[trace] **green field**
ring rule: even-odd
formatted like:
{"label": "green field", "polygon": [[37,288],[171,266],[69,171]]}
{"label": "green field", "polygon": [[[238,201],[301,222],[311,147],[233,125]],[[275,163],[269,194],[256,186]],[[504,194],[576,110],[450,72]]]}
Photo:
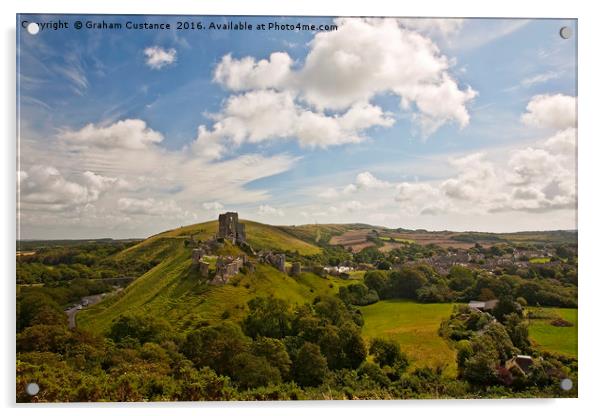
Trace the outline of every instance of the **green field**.
{"label": "green field", "polygon": [[[529,332],[531,339],[536,347],[541,350],[565,355],[571,357],[577,358],[578,352],[578,330],[577,309],[551,308],[536,308],[537,315],[545,315],[545,318],[530,319]],[[550,324],[550,322],[557,318],[561,318],[575,325],[571,327],[557,327]]]}
{"label": "green field", "polygon": [[455,349],[437,334],[441,321],[448,318],[452,312],[453,305],[449,303],[443,304],[424,304],[403,300],[385,300],[361,308],[365,323],[362,334],[368,339],[379,337],[390,338],[400,343],[401,348],[410,358],[412,367],[447,365],[445,373],[450,376],[455,376],[457,370]]}
{"label": "green field", "polygon": [[550,262],[551,259],[547,257],[542,257],[538,258],[533,258],[529,259],[529,262],[533,264],[545,264],[549,262]]}
{"label": "green field", "polygon": [[392,237],[380,236],[379,239],[386,242],[391,242],[391,241],[399,243],[408,244],[414,244],[415,242],[415,240],[399,238],[400,237]]}

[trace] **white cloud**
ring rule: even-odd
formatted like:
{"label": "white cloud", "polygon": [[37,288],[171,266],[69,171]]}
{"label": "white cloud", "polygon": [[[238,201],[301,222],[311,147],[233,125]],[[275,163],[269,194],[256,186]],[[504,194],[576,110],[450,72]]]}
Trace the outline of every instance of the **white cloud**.
{"label": "white cloud", "polygon": [[267,205],[261,205],[258,210],[258,212],[260,215],[284,217],[284,212],[282,209],[271,207],[273,206]]}
{"label": "white cloud", "polygon": [[153,198],[140,199],[132,198],[120,198],[118,201],[118,210],[126,214],[133,215],[156,216],[181,216],[183,213],[182,209],[172,200],[156,200]]}
{"label": "white cloud", "polygon": [[146,63],[151,69],[158,70],[163,68],[172,64],[176,61],[177,52],[174,48],[167,49],[157,46],[152,46],[144,49],[144,54],[146,57]]}
{"label": "white cloud", "polygon": [[527,112],[522,115],[522,120],[525,124],[538,127],[549,128],[560,130],[572,127],[576,127],[576,98],[574,97],[561,94],[549,95],[537,95],[532,98],[527,105]]}
{"label": "white cloud", "polygon": [[211,159],[220,158],[229,146],[238,146],[246,142],[257,143],[271,140],[296,138],[301,146],[313,148],[360,142],[365,139],[362,133],[367,128],[377,126],[390,126],[394,122],[379,107],[364,103],[358,103],[342,114],[330,116],[320,112],[314,112],[303,108],[295,103],[293,95],[289,92],[279,92],[272,90],[257,90],[229,97],[221,113],[213,117],[217,120],[210,129],[200,125],[198,135],[193,147],[198,154]]}
{"label": "white cloud", "polygon": [[[119,230],[124,236],[130,235],[142,236],[188,223],[199,222],[213,218],[220,205],[234,208],[266,201],[271,196],[264,188],[247,188],[248,183],[290,170],[297,159],[285,154],[270,156],[247,154],[216,162],[199,156],[189,147],[171,150],[161,146],[162,135],[146,126],[143,120],[124,120],[105,126],[90,124],[79,130],[60,131],[57,136],[40,139],[21,138],[22,151],[20,181],[20,216],[25,230],[34,225],[44,226],[40,219],[53,213],[55,220],[46,223],[57,227],[79,221],[78,232],[85,234],[86,230],[99,235],[108,224],[117,224],[114,218],[116,212],[120,212],[127,227]],[[144,219],[149,216],[156,217],[151,223]]]}
{"label": "white cloud", "polygon": [[214,72],[214,80],[231,90],[236,91],[271,88],[284,86],[291,74],[291,66],[293,62],[289,55],[283,52],[275,52],[270,55],[269,60],[263,59],[257,61],[252,57],[246,57],[239,60],[232,58],[231,54],[224,55]]}
{"label": "white cloud", "polygon": [[105,127],[92,124],[89,124],[79,130],[68,130],[64,131],[59,135],[60,139],[73,146],[96,147],[111,149],[119,149],[142,150],[163,141],[163,136],[159,133],[149,128],[143,120],[135,119],[126,119],[115,123]]}
{"label": "white cloud", "polygon": [[47,210],[53,211],[81,206],[97,201],[103,193],[116,185],[118,179],[103,176],[87,171],[75,178],[67,178],[55,167],[44,165],[33,165],[26,171],[21,171],[19,175],[19,196],[24,209]]}
{"label": "white cloud", "polygon": [[568,128],[557,133],[553,136],[545,141],[544,147],[553,153],[559,154],[563,154],[571,157],[575,155],[576,149],[577,130],[574,128]]}
{"label": "white cloud", "polygon": [[544,83],[550,80],[556,79],[560,77],[561,73],[559,72],[548,71],[548,72],[537,74],[526,78],[521,81],[521,85],[527,87]]}
{"label": "white cloud", "polygon": [[212,201],[214,202],[206,202],[202,204],[202,205],[205,210],[212,211],[219,211],[223,209],[224,207],[221,203],[217,201]]}
{"label": "white cloud", "polygon": [[420,33],[430,36],[441,36],[443,37],[456,35],[460,31],[464,24],[464,19],[452,18],[399,18],[398,21],[402,26],[409,29],[418,31]]}
{"label": "white cloud", "polygon": [[346,195],[355,193],[358,189],[356,185],[354,184],[350,184],[346,186],[345,186],[342,191]]}
{"label": "white cloud", "polygon": [[[292,60],[285,52],[272,53],[269,60],[258,61],[250,57],[236,59],[227,54],[218,65],[214,73],[214,80],[234,91],[270,88],[287,93],[287,112],[296,107],[303,125],[309,126],[310,133],[297,129],[290,133],[294,135],[305,135],[299,138],[300,142],[319,147],[359,141],[354,133],[374,125],[391,126],[392,120],[384,119],[381,108],[368,103],[377,95],[387,93],[399,96],[401,111],[412,112],[425,135],[431,134],[445,123],[455,121],[462,127],[468,124],[470,118],[466,106],[477,94],[469,87],[461,88],[448,72],[453,63],[442,54],[431,40],[415,31],[402,27],[402,22],[395,19],[367,18],[335,19],[338,31],[318,33],[309,44],[310,49],[300,69],[291,70]],[[350,138],[345,141],[323,133],[321,140],[312,133],[317,129],[338,136],[341,130]],[[335,117],[324,117],[322,109],[337,112]],[[227,110],[218,118],[217,127],[229,116]],[[441,30],[451,30],[452,23],[440,23]],[[304,107],[301,102],[309,104],[311,108]]]}
{"label": "white cloud", "polygon": [[339,192],[334,188],[329,188],[325,190],[319,193],[318,192],[318,197],[327,199],[331,199],[335,198],[339,196]]}
{"label": "white cloud", "polygon": [[361,173],[357,175],[356,179],[356,183],[360,188],[371,189],[381,189],[388,188],[394,186],[394,185],[388,182],[378,179],[372,174],[366,171]]}

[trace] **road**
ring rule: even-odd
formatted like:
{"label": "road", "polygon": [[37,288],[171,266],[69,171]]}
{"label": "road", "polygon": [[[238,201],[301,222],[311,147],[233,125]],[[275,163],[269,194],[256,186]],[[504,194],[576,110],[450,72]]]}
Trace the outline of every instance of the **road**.
{"label": "road", "polygon": [[[104,293],[93,295],[83,297],[77,304],[70,308],[65,311],[68,317],[68,326],[72,329],[76,327],[76,315],[78,312],[86,307],[93,305],[100,302],[105,296],[112,292]],[[115,292],[119,291],[123,288],[119,288]]]}

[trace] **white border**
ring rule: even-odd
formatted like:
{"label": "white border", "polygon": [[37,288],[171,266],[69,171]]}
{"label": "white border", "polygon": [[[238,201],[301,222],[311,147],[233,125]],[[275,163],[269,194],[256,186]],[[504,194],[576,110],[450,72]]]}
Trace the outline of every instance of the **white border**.
{"label": "white border", "polygon": [[[602,396],[599,391],[601,371],[599,353],[601,342],[600,302],[602,269],[598,263],[602,249],[600,241],[601,162],[600,111],[600,78],[602,74],[600,47],[602,21],[592,2],[561,1],[531,2],[523,0],[500,0],[493,2],[463,0],[445,1],[423,0],[412,2],[397,2],[382,0],[370,0],[362,2],[313,0],[298,2],[271,0],[168,0],[152,3],[133,0],[108,1],[23,0],[1,3],[3,64],[0,69],[4,92],[2,118],[3,135],[2,146],[2,195],[5,201],[2,205],[2,245],[0,249],[4,301],[1,308],[4,321],[2,328],[2,374],[0,378],[1,405],[6,408],[4,414],[43,414],[47,416],[73,414],[90,416],[104,414],[108,409],[138,415],[190,414],[191,408],[204,413],[259,415],[272,414],[305,415],[309,412],[323,414],[339,409],[347,415],[363,415],[372,410],[393,414],[416,412],[423,414],[465,415],[469,412],[496,415],[520,414],[526,412],[550,415],[571,415],[597,413]],[[42,407],[18,406],[14,405],[14,332],[14,325],[15,165],[15,17],[15,13],[113,13],[160,14],[337,15],[437,16],[448,17],[551,17],[578,18],[579,42],[579,232],[580,279],[579,318],[580,322],[579,345],[579,399],[554,400],[436,401],[375,402],[223,403],[193,404],[155,404],[49,405]]]}

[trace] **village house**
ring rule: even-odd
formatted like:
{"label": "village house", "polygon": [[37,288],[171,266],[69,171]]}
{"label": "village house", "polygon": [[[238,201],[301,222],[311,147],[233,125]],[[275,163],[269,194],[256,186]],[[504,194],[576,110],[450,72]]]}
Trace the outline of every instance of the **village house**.
{"label": "village house", "polygon": [[505,367],[508,371],[512,372],[516,371],[525,376],[529,373],[534,361],[532,357],[528,355],[516,355],[516,356],[506,361]]}
{"label": "village house", "polygon": [[492,299],[494,300],[483,301],[479,301],[471,300],[468,305],[470,309],[476,310],[482,312],[487,312],[492,311],[496,307],[500,300],[496,299]]}

